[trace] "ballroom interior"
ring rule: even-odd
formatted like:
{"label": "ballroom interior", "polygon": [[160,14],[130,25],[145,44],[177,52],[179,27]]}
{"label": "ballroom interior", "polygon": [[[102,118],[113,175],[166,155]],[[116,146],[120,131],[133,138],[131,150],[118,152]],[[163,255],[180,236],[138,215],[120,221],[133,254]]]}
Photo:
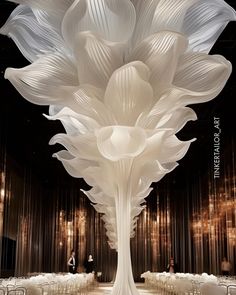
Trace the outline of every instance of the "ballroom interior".
{"label": "ballroom interior", "polygon": [[[43,273],[68,273],[67,259],[74,248],[78,262],[77,273],[84,273],[84,262],[90,253],[94,258],[97,283],[102,287],[115,281],[117,258],[117,252],[109,247],[102,215],[96,211],[83,191],[89,190],[90,186],[81,178],[72,178],[59,162],[51,155],[58,151],[59,145],[52,146],[48,144],[52,136],[65,131],[58,121],[48,121],[43,115],[48,113],[48,107],[35,105],[22,98],[9,81],[3,78],[6,67],[24,68],[29,63],[21,54],[12,40],[5,36],[0,35],[0,78],[1,82],[0,131],[0,278],[23,277]],[[179,166],[157,183],[151,183],[152,191],[146,199],[145,208],[138,217],[135,235],[131,240],[131,257],[134,280],[142,290],[145,272],[158,273],[165,272],[170,258],[173,257],[180,273],[200,274],[205,273],[216,276],[222,276],[221,262],[225,256],[231,263],[230,276],[236,277],[236,132],[235,110],[234,103],[236,91],[236,44],[235,23],[231,22],[227,25],[209,54],[221,54],[233,64],[233,71],[225,87],[215,99],[206,103],[191,105],[199,119],[188,123],[176,136],[182,140],[197,139],[190,147],[185,157],[179,161]],[[9,15],[16,5],[7,1],[0,1],[0,27],[4,24]],[[227,1],[235,10],[236,5],[235,1]],[[217,166],[214,154],[217,149],[217,156]]]}

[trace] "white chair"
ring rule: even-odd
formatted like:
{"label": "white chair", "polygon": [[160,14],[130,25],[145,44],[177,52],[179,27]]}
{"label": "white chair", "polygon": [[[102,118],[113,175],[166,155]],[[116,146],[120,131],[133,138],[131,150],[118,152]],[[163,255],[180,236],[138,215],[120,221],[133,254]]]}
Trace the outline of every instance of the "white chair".
{"label": "white chair", "polygon": [[0,295],[6,295],[7,293],[7,289],[5,287],[1,286],[0,287]]}
{"label": "white chair", "polygon": [[13,291],[16,287],[16,285],[14,284],[11,283],[13,282],[9,283],[7,282],[6,288],[7,290],[7,295],[12,289]]}
{"label": "white chair", "polygon": [[215,283],[209,282],[205,282],[207,283],[202,284],[200,288],[201,295],[225,295],[227,294],[224,288],[221,286]]}
{"label": "white chair", "polygon": [[182,279],[177,279],[175,283],[175,288],[176,294],[181,294],[185,295],[189,294],[193,294],[194,290],[193,284],[192,284],[191,280],[186,279],[184,278],[180,278]]}
{"label": "white chair", "polygon": [[236,284],[231,284],[227,286],[227,295],[236,295]]}
{"label": "white chair", "polygon": [[220,283],[219,286],[224,289],[225,294],[228,294],[228,285],[223,283]]}
{"label": "white chair", "polygon": [[25,280],[21,282],[21,286],[25,288],[27,291],[27,295],[43,295],[43,289],[42,289],[40,284],[26,279],[27,280]]}
{"label": "white chair", "polygon": [[26,289],[23,287],[17,287],[14,289],[10,289],[12,290],[7,291],[7,295],[26,295],[27,293]]}

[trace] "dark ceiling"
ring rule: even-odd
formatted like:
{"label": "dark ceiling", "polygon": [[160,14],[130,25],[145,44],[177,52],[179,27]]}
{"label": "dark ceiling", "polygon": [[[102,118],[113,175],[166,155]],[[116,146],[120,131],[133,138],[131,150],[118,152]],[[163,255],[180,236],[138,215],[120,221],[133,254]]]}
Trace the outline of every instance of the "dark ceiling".
{"label": "dark ceiling", "polygon": [[[43,113],[47,113],[47,107],[41,107],[30,103],[21,97],[10,83],[3,77],[6,67],[22,67],[28,64],[12,41],[8,38],[4,36],[0,36],[0,71],[1,75],[0,80],[0,94],[1,98],[0,103],[0,138],[6,145],[7,151],[18,165],[30,165],[35,174],[46,184],[52,183],[59,175],[65,179],[70,179],[59,162],[50,156],[55,152],[61,148],[58,146],[49,146],[48,142],[53,135],[64,130],[58,122],[49,121],[42,116]],[[182,176],[183,171],[190,171],[195,167],[199,167],[204,166],[212,151],[213,121],[213,116],[220,117],[223,145],[231,138],[235,136],[236,125],[235,120],[235,112],[233,100],[236,93],[236,57],[235,53],[236,45],[236,23],[232,22],[227,27],[213,48],[211,54],[220,54],[224,56],[233,63],[234,70],[226,86],[222,92],[217,98],[210,102],[200,105],[192,106],[198,115],[198,121],[189,124],[180,132],[179,137],[182,139],[189,139],[195,137],[198,139],[191,147],[184,159],[180,163],[181,165],[173,172],[171,177],[180,181]],[[0,0],[0,26],[4,23],[11,11],[14,9],[15,5],[9,2]],[[226,1],[232,6],[236,9],[236,1]]]}

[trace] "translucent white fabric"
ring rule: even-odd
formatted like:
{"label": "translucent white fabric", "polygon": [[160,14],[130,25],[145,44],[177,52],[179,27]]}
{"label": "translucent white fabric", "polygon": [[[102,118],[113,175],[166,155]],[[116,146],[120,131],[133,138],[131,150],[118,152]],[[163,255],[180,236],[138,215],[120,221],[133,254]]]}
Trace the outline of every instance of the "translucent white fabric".
{"label": "translucent white fabric", "polygon": [[150,184],[157,181],[177,167],[179,161],[186,153],[193,139],[183,142],[174,135],[189,121],[197,119],[195,112],[186,105],[206,102],[217,96],[224,86],[231,72],[231,63],[219,55],[208,56],[209,51],[228,22],[235,19],[235,11],[222,0],[55,0],[15,0],[19,5],[13,12],[0,32],[12,38],[22,53],[32,64],[20,69],[7,68],[5,76],[27,100],[37,104],[50,106],[48,120],[61,120],[66,132],[53,137],[49,144],[59,143],[66,148],[54,155],[73,177],[82,177],[93,188],[85,193],[94,204],[95,209],[103,215],[110,246],[118,250],[118,269],[113,294],[137,294],[132,275],[129,240],[134,234],[137,217],[143,209],[145,198],[150,192]]}

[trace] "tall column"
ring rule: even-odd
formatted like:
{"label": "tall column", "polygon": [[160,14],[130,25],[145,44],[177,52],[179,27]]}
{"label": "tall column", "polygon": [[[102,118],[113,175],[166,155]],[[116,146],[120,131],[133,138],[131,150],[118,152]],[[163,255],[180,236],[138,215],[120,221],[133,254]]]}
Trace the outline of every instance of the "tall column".
{"label": "tall column", "polygon": [[136,288],[133,277],[131,261],[130,244],[130,230],[131,208],[131,198],[129,194],[123,194],[120,192],[116,201],[116,214],[117,226],[118,248],[118,263],[116,277],[111,295],[140,295]]}

